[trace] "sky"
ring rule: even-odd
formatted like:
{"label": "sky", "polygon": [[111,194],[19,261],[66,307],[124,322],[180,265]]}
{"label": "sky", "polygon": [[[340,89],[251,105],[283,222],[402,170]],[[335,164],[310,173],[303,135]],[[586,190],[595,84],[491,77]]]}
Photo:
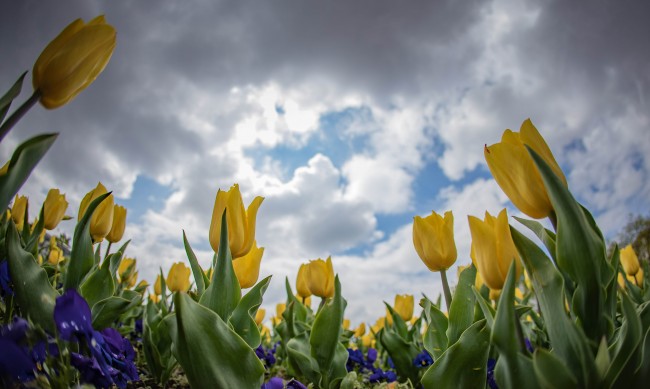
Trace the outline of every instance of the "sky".
{"label": "sky", "polygon": [[[125,255],[136,258],[140,277],[153,282],[160,266],[166,273],[173,262],[188,262],[181,242],[184,230],[202,265],[207,266],[213,255],[207,237],[216,193],[238,183],[247,206],[256,195],[265,197],[257,215],[257,245],[265,248],[259,278],[273,275],[263,306],[270,313],[285,296],[285,276],[293,286],[300,263],[331,256],[348,304],[345,315],[355,325],[385,315],[384,300],[392,305],[395,294],[436,297],[441,293],[440,275],[429,271],[416,254],[412,240],[412,218],[452,210],[459,265],[469,264],[470,235],[467,218],[508,209],[509,216],[521,216],[492,179],[483,156],[483,146],[498,142],[505,128],[516,130],[529,117],[545,138],[567,177],[571,192],[594,214],[607,239],[613,239],[632,214],[647,215],[650,204],[650,51],[648,47],[650,3],[631,1],[386,1],[380,0],[311,2],[295,0],[253,1],[38,1],[7,1],[0,16],[0,90],[7,90],[22,72],[30,70],[18,103],[31,95],[31,66],[47,43],[77,17],[87,21],[102,13],[117,30],[117,46],[108,66],[95,82],[66,106],[52,111],[36,105],[0,145],[0,157],[6,161],[17,144],[39,133],[59,132],[58,139],[21,190],[36,209],[50,188],[59,188],[71,203],[67,213],[76,218],[81,198],[101,181],[128,210],[125,239],[131,239]],[[71,235],[76,220],[62,222],[58,229]],[[453,286],[456,279],[455,266],[448,271]]]}

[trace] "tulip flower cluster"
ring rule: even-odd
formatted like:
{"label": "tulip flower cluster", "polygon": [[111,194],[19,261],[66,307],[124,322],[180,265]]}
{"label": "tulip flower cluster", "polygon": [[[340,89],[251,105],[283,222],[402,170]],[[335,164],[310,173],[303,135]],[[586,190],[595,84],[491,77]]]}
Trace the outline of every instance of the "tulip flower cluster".
{"label": "tulip flower cluster", "polygon": [[[517,209],[533,219],[549,218],[548,223],[514,217],[539,243],[512,226],[506,210],[467,218],[471,241],[470,264],[457,267],[457,284],[451,289],[446,274],[457,262],[453,212],[413,217],[413,251],[430,271],[440,273],[443,293],[434,299],[398,293],[373,324],[346,317],[344,291],[331,257],[314,259],[296,266],[295,286],[285,279],[286,299],[276,304],[274,316],[261,306],[272,276],[259,277],[264,250],[256,241],[256,217],[264,198],[256,195],[246,208],[238,184],[217,192],[207,236],[215,255],[200,262],[183,232],[186,260],[177,257],[165,275],[162,268],[150,291],[147,281],[138,281],[138,259],[126,256],[129,240],[112,252],[110,247],[124,239],[127,212],[101,182],[84,196],[79,206],[72,238],[54,232],[61,222],[67,222],[68,201],[59,189],[50,189],[36,215],[28,198],[17,193],[58,135],[39,135],[20,144],[0,171],[0,202],[5,211],[0,226],[0,387],[63,387],[91,385],[95,387],[177,386],[179,377],[193,388],[462,388],[612,388],[645,387],[650,380],[650,312],[649,264],[629,246],[607,252],[603,235],[588,210],[574,199],[565,176],[546,142],[530,120],[524,121],[519,132],[505,130],[499,143],[482,148],[492,176]],[[100,74],[114,51],[116,32],[101,15],[87,23],[77,20],[64,29],[45,49],[33,67],[34,94],[5,120],[5,115],[21,88],[23,76],[0,101],[0,141],[38,100],[47,108],[56,108],[70,102]],[[311,308],[312,295],[321,298],[317,307]],[[149,378],[139,383],[141,373]]]}

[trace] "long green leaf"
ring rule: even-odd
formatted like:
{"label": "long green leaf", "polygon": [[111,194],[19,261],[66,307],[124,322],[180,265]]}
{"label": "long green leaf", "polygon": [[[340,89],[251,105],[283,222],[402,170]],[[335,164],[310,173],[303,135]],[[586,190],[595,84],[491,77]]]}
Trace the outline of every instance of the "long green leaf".
{"label": "long green leaf", "polygon": [[270,282],[271,276],[268,276],[259,282],[242,298],[230,317],[230,323],[235,331],[253,348],[258,347],[261,342],[261,338],[259,330],[255,320],[255,315],[263,300],[263,296]]}
{"label": "long green leaf", "polygon": [[64,289],[77,289],[85,277],[95,264],[95,255],[93,251],[93,246],[92,237],[90,234],[90,225],[92,214],[100,203],[112,193],[108,192],[98,197],[90,203],[83,216],[76,226],[73,237],[73,244],[69,261],[67,265],[67,269],[64,284]]}
{"label": "long green leaf", "polygon": [[193,301],[187,294],[177,292],[174,296],[174,302],[176,309],[176,331],[173,348],[176,357],[186,374],[191,387],[198,388],[259,388],[263,382],[264,374],[264,366],[250,346],[240,337],[213,311]]}
{"label": "long green leaf", "polygon": [[27,179],[35,167],[51,146],[59,134],[42,134],[29,139],[18,146],[15,150],[12,156],[9,164],[7,173],[0,176],[0,209],[5,210],[13,198]]}
{"label": "long green leaf", "polygon": [[446,333],[448,326],[448,320],[444,313],[425,296],[423,299],[423,309],[428,325],[423,338],[423,344],[425,349],[437,360],[447,348],[448,344]]}
{"label": "long green leaf", "polygon": [[632,358],[635,354],[636,349],[643,339],[642,324],[633,304],[625,293],[621,293],[621,303],[624,316],[624,321],[620,328],[620,337],[613,351],[613,355],[610,366],[605,375],[605,387],[610,387],[615,383],[618,378],[620,373],[628,363],[637,364],[637,361]]}
{"label": "long green leaf", "polygon": [[25,70],[17,80],[12,86],[0,99],[0,125],[5,117],[9,109],[11,104],[16,97],[18,97],[21,91],[24,78],[27,73]]}
{"label": "long green leaf", "polygon": [[548,389],[563,388],[578,388],[578,383],[576,378],[572,373],[560,359],[549,351],[542,349],[537,349],[533,356],[534,371],[540,383],[542,388]]}
{"label": "long green leaf", "polygon": [[14,285],[15,300],[18,304],[23,314],[39,325],[53,333],[54,329],[53,313],[56,299],[59,295],[51,285],[45,270],[37,264],[32,254],[22,248],[19,235],[14,223],[10,221],[7,229],[5,241],[7,246],[7,257],[10,275]]}
{"label": "long green leaf", "polygon": [[196,256],[191,247],[187,238],[184,229],[183,231],[183,240],[185,249],[192,271],[197,289],[198,295],[199,297],[202,296],[205,290],[204,274],[202,269],[198,262]]}
{"label": "long green leaf", "polygon": [[95,269],[86,279],[80,287],[80,293],[88,303],[91,308],[98,302],[112,296],[115,292],[115,283],[111,274],[110,273],[110,266],[106,265]]}
{"label": "long green leaf", "polygon": [[417,383],[419,379],[418,374],[419,372],[418,367],[415,366],[414,361],[420,351],[416,346],[403,338],[389,327],[385,327],[380,332],[379,340],[392,359],[398,374],[401,382],[405,382],[408,378],[413,384]]}
{"label": "long green leaf", "polygon": [[94,304],[91,310],[93,328],[100,330],[109,326],[120,317],[120,316],[132,302],[121,297],[111,296]]}
{"label": "long green leaf", "polygon": [[475,266],[470,266],[461,273],[451,304],[449,311],[449,326],[446,333],[448,340],[449,347],[456,342],[460,336],[474,321],[475,296],[471,289],[475,282],[476,270]]}

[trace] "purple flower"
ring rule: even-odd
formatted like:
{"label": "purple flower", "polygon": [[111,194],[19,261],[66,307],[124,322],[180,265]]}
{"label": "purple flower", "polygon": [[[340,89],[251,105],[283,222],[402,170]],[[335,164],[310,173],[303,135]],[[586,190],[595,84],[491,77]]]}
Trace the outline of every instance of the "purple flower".
{"label": "purple flower", "polygon": [[425,367],[430,365],[433,364],[433,360],[429,353],[425,350],[424,350],[416,356],[413,362],[414,366],[418,367],[419,368]]}
{"label": "purple flower", "polygon": [[307,386],[300,382],[295,379],[292,379],[288,382],[287,383],[286,388],[289,389],[307,389]]}
{"label": "purple flower", "polygon": [[387,382],[391,382],[395,381],[397,377],[394,371],[384,371],[380,368],[376,368],[373,373],[368,378],[370,383],[377,383],[383,381]]}
{"label": "purple flower", "polygon": [[367,358],[366,356],[367,361],[371,363],[372,365],[376,360],[378,355],[378,351],[374,348],[368,348],[367,353]]}
{"label": "purple flower", "polygon": [[284,383],[281,377],[273,377],[267,382],[262,384],[261,389],[284,389]]}
{"label": "purple flower", "polygon": [[533,353],[534,351],[534,346],[533,348],[532,344],[529,339],[526,338],[525,341],[525,346],[528,352]]}
{"label": "purple flower", "polygon": [[261,344],[260,344],[256,350],[255,348],[255,352],[259,359],[264,362],[265,366],[268,368],[275,364],[276,360],[275,356],[276,348],[277,345],[274,345],[274,347],[268,351],[265,350]]}
{"label": "purple flower", "polygon": [[90,342],[94,331],[91,320],[91,312],[86,300],[73,289],[69,289],[62,295],[57,298],[54,310],[54,319],[61,338],[67,341],[77,341],[84,338]]}
{"label": "purple flower", "polygon": [[11,281],[11,278],[9,273],[8,262],[9,261],[5,260],[0,263],[0,296],[13,296],[13,290],[10,285]]}
{"label": "purple flower", "polygon": [[498,389],[498,386],[495,380],[494,374],[494,370],[496,365],[496,360],[491,358],[489,358],[487,364],[487,383],[490,389]]}
{"label": "purple flower", "polygon": [[0,337],[0,361],[0,383],[2,383],[4,379],[9,379],[9,382],[16,381],[24,382],[34,378],[33,370],[35,369],[35,365],[33,361],[30,357],[26,348],[19,345],[11,339]]}
{"label": "purple flower", "polygon": [[113,382],[110,371],[101,367],[96,358],[92,357],[90,358],[74,352],[71,355],[71,364],[81,373],[81,381],[84,382],[91,383],[97,387],[106,388],[112,386]]}

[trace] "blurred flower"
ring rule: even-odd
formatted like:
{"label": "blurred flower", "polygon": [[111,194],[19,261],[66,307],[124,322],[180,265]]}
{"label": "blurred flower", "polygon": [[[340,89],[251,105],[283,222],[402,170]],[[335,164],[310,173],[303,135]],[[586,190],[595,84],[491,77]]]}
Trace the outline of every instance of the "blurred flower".
{"label": "blurred flower", "polygon": [[9,273],[8,262],[7,260],[3,260],[0,264],[0,296],[4,297],[7,296],[13,296],[13,290],[11,287],[11,278]]}
{"label": "blurred flower", "polygon": [[286,309],[286,304],[284,303],[280,303],[276,304],[276,316],[281,319],[282,315]]}
{"label": "blurred flower", "polygon": [[496,365],[496,360],[491,358],[489,358],[487,362],[487,378],[486,376],[487,386],[491,389],[498,389],[498,386],[496,382],[494,372]]}
{"label": "blurred flower", "polygon": [[60,194],[59,189],[54,188],[49,190],[43,205],[44,209],[44,228],[47,230],[53,230],[60,222],[63,218],[68,206],[68,202],[66,201],[65,194]]}
{"label": "blurred flower", "polygon": [[376,342],[373,335],[371,334],[366,334],[361,337],[362,345],[367,348],[368,347],[374,347],[374,346]]}
{"label": "blurred flower", "polygon": [[366,327],[364,322],[363,322],[355,329],[354,334],[354,336],[358,338],[364,335],[366,331]]}
{"label": "blurred flower", "polygon": [[308,389],[308,387],[299,381],[294,378],[287,382],[286,389]]}
{"label": "blurred flower", "polygon": [[209,232],[209,241],[215,253],[218,253],[223,212],[227,207],[227,221],[229,244],[233,259],[246,255],[251,249],[255,240],[255,235],[256,215],[259,207],[263,201],[263,197],[258,196],[252,201],[247,210],[244,209],[243,203],[238,184],[235,184],[226,192],[219,189],[215,201]]}
{"label": "blurred flower", "polygon": [[113,210],[113,220],[112,224],[111,229],[106,238],[109,242],[114,243],[119,242],[122,238],[125,230],[125,226],[127,211],[125,207],[115,204]]}
{"label": "blurred flower", "polygon": [[427,267],[432,271],[437,271],[446,270],[454,264],[457,258],[457,253],[454,239],[453,222],[453,215],[451,211],[446,211],[443,218],[433,211],[430,215],[424,218],[417,216],[414,217],[413,228],[413,241],[417,254]]}
{"label": "blurred flower", "polygon": [[189,279],[191,271],[189,267],[186,267],[182,262],[178,262],[173,264],[170,270],[166,279],[166,285],[168,290],[172,292],[180,291],[181,292],[185,292],[189,289],[190,283],[190,279]]}
{"label": "blurred flower", "polygon": [[16,195],[13,205],[11,209],[11,216],[19,232],[23,229],[25,219],[25,215],[28,205],[28,201],[27,197],[23,196]]}
{"label": "blurred flower", "polygon": [[638,272],[636,273],[634,277],[635,277],[636,285],[640,287],[643,287],[644,273],[643,268],[640,268]]}
{"label": "blurred flower", "polygon": [[309,262],[306,273],[308,287],[312,294],[322,298],[329,298],[334,296],[334,283],[335,277],[331,260],[329,256],[325,262],[320,258]]}
{"label": "blurred flower", "polygon": [[7,174],[10,162],[10,160],[9,160],[1,167],[0,168],[0,176],[3,176]]}
{"label": "blurred flower", "polygon": [[161,297],[159,295],[153,294],[149,294],[149,299],[154,303],[158,303],[160,301]]}
{"label": "blurred flower", "polygon": [[25,345],[26,333],[29,325],[27,321],[19,317],[15,317],[11,323],[0,327],[0,359],[0,383],[26,382],[34,379],[34,370],[36,370],[36,365],[30,353],[30,351]]}
{"label": "blurred flower", "polygon": [[639,271],[640,267],[639,261],[637,256],[632,246],[628,245],[620,250],[620,261],[622,266],[624,270],[627,275],[635,275]]}
{"label": "blurred flower", "polygon": [[501,142],[484,148],[484,155],[490,170],[497,183],[517,208],[530,217],[538,219],[548,216],[553,209],[540,174],[533,160],[525,146],[527,145],[543,158],[560,180],[566,185],[566,180],[550,149],[531,121],[528,119],[523,122],[519,134],[508,129],[504,131]]}
{"label": "blurred flower", "polygon": [[137,280],[138,273],[136,270],[136,259],[132,258],[125,257],[121,261],[117,271],[118,281],[125,284],[127,288],[132,288],[135,284]]}
{"label": "blurred flower", "polygon": [[342,323],[342,328],[346,330],[348,330],[350,325],[350,320],[348,319],[344,319]]}
{"label": "blurred flower", "polygon": [[516,273],[516,279],[520,276],[522,271],[522,267],[519,254],[513,242],[509,227],[506,209],[503,209],[496,218],[486,212],[484,221],[472,216],[468,216],[469,224],[472,240],[472,249],[470,255],[474,264],[480,273],[485,284],[491,289],[502,289],[510,266],[513,260],[515,261]]}
{"label": "blurred flower", "polygon": [[402,295],[395,295],[394,305],[394,309],[401,317],[405,321],[410,320],[413,315],[414,303],[414,299],[413,295],[406,294]]}
{"label": "blurred flower", "polygon": [[52,265],[56,266],[61,261],[64,259],[64,255],[62,249],[58,247],[56,239],[56,237],[52,236],[50,238],[49,252],[48,257],[48,262]]}
{"label": "blurred flower", "polygon": [[413,365],[419,368],[422,368],[433,364],[433,359],[429,353],[425,350],[422,351],[422,352],[417,355],[413,361]]}
{"label": "blurred flower", "polygon": [[259,308],[256,313],[255,320],[255,321],[258,326],[263,322],[265,315],[266,312],[265,309]]}
{"label": "blurred flower", "polygon": [[279,377],[271,377],[268,382],[262,384],[261,389],[284,389],[285,387],[283,379]]}
{"label": "blurred flower", "polygon": [[308,281],[306,277],[307,275],[307,270],[308,264],[301,264],[299,268],[298,273],[296,279],[296,287],[297,295],[302,298],[306,298],[311,296],[311,291],[309,290]]}
{"label": "blurred flower", "polygon": [[264,248],[258,248],[256,243],[254,240],[253,245],[248,253],[232,261],[234,271],[242,289],[249,288],[255,285],[259,277],[260,265],[264,251]]}
{"label": "blurred flower", "polygon": [[162,293],[161,286],[161,276],[162,275],[158,274],[156,280],[154,284],[154,291],[155,295],[159,295]]}
{"label": "blurred flower", "polygon": [[41,95],[40,100],[43,106],[49,109],[57,108],[69,102],[79,93],[94,81],[103,70],[108,62],[114,50],[116,41],[116,32],[114,28],[106,23],[103,15],[95,18],[86,24],[80,18],[70,24],[53,40],[47,46],[40,55],[34,65],[33,72],[33,86]]}
{"label": "blurred flower", "polygon": [[[111,194],[101,202],[95,209],[90,221],[90,232],[94,242],[101,242],[110,231],[112,227],[113,221],[114,195]],[[99,182],[96,187],[85,195],[81,202],[78,216],[78,220],[82,219],[87,209],[91,202],[100,196],[107,193],[107,189]]]}
{"label": "blurred flower", "polygon": [[266,351],[262,344],[260,344],[255,351],[258,358],[264,363],[266,368],[270,368],[275,364],[276,360],[275,355],[277,346],[277,342],[271,349],[267,350]]}

